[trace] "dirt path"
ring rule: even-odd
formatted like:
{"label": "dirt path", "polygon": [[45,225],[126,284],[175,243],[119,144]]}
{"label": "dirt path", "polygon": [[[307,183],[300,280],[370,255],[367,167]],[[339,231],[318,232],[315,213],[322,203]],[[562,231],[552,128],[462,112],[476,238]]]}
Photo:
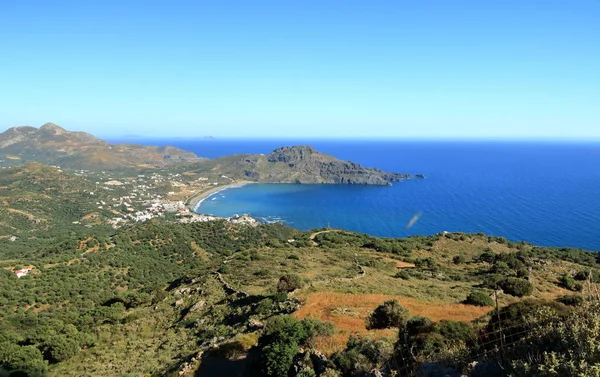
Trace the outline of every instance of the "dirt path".
{"label": "dirt path", "polygon": [[312,233],[309,238],[314,246],[318,246],[319,244],[315,241],[314,240],[317,235],[326,233],[337,232],[344,232],[343,230],[339,229],[328,229],[330,230],[325,230]]}

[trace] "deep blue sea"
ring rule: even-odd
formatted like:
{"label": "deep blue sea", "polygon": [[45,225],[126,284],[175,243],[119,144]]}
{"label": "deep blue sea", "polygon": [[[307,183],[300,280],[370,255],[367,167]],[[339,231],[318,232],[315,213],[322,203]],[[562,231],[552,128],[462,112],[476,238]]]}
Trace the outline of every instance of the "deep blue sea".
{"label": "deep blue sea", "polygon": [[[198,211],[221,216],[246,213],[266,221],[280,221],[302,230],[327,226],[342,228],[378,236],[395,237],[422,234],[432,234],[444,231],[479,232],[540,245],[578,247],[600,251],[600,143],[514,142],[471,142],[336,141],[324,140],[302,141],[270,140],[260,141],[223,140],[203,141],[179,140],[144,140],[145,144],[169,144],[193,151],[202,156],[214,157],[236,153],[268,153],[279,146],[309,144],[323,152],[367,166],[400,173],[423,173],[427,179],[402,181],[391,187],[366,186],[266,184],[254,184],[223,191],[204,201]],[[419,220],[407,230],[407,224],[419,213]]]}

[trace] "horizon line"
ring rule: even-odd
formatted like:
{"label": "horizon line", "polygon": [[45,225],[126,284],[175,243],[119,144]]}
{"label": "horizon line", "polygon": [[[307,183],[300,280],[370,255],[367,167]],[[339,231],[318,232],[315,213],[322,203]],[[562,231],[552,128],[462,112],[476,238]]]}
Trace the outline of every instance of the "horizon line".
{"label": "horizon line", "polygon": [[534,136],[528,137],[506,136],[458,137],[423,137],[409,136],[405,137],[401,136],[347,136],[343,137],[331,136],[253,136],[249,137],[229,136],[170,136],[118,135],[108,136],[99,136],[107,140],[161,140],[182,140],[211,142],[226,141],[276,141],[289,140],[316,141],[320,140],[327,141],[426,141],[437,141],[441,142],[450,141],[457,141],[478,142],[482,141],[495,142],[564,142],[591,143],[600,142],[600,136],[596,137],[587,137],[583,136],[569,137],[542,137]]}

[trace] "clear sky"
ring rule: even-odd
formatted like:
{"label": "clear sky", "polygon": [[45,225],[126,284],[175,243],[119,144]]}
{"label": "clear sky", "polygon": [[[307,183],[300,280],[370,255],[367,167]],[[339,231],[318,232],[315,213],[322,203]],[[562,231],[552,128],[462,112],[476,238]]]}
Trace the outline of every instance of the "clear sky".
{"label": "clear sky", "polygon": [[39,125],[51,121],[73,130],[84,130],[103,137],[132,134],[157,136],[276,137],[336,137],[463,138],[600,138],[600,0],[480,0],[466,1],[396,0],[388,1],[366,0],[188,1],[78,0],[68,1],[0,0],[0,130],[17,125]]}

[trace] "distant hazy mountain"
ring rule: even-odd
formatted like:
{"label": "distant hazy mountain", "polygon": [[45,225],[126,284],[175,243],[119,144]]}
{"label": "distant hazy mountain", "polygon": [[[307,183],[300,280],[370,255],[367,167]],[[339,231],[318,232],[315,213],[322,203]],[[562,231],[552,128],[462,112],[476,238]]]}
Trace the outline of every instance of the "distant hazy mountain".
{"label": "distant hazy mountain", "polygon": [[138,167],[142,165],[162,166],[170,163],[192,161],[200,159],[194,153],[169,146],[164,147],[144,146],[133,144],[111,144],[84,132],[70,132],[53,123],[48,123],[39,128],[25,126],[11,128],[0,135],[0,158],[17,162],[33,161],[74,168],[91,169],[110,169],[128,167]]}

